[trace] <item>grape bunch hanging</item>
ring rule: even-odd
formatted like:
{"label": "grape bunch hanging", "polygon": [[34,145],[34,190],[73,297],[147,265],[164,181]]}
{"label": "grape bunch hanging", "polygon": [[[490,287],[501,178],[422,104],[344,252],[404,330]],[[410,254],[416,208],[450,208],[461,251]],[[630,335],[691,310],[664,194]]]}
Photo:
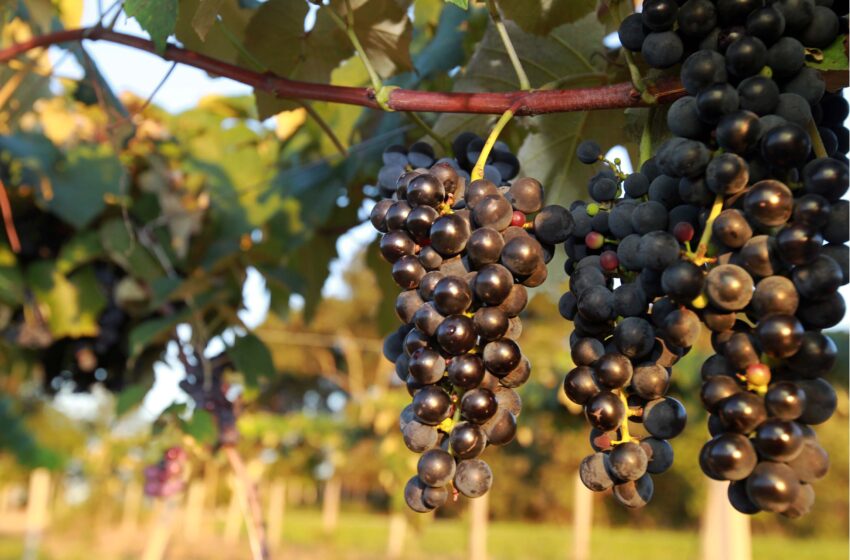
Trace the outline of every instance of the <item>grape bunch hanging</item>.
{"label": "grape bunch hanging", "polygon": [[[526,287],[540,286],[548,276],[546,265],[553,256],[555,245],[567,239],[572,229],[571,215],[561,206],[544,206],[543,186],[531,177],[513,180],[520,168],[517,159],[501,142],[482,157],[486,143],[474,134],[463,133],[453,143],[454,158],[436,160],[430,145],[392,146],[385,150],[378,184],[385,198],[376,203],[369,219],[382,234],[379,251],[392,265],[393,280],[403,289],[396,302],[396,312],[404,325],[386,339],[384,350],[413,399],[401,414],[400,423],[406,447],[420,455],[416,474],[407,483],[404,495],[409,507],[418,512],[432,511],[450,499],[449,485],[470,499],[482,496],[490,489],[494,473],[480,455],[488,445],[504,445],[515,437],[522,402],[515,389],[528,381],[532,367],[516,342],[523,328],[518,316],[528,302]],[[472,180],[470,174],[479,158],[483,160],[483,178]]]}
{"label": "grape bunch hanging", "polygon": [[[847,128],[848,105],[840,94],[826,92],[822,75],[805,65],[806,56],[833,43],[839,31],[839,12],[808,0],[753,1],[646,0],[643,12],[626,17],[619,30],[621,43],[655,69],[681,64],[680,78],[687,93],[670,107],[666,124],[674,137],[664,142],[638,172],[627,175],[590,140],[580,144],[577,155],[582,162],[603,167],[589,182],[590,203],[576,202],[570,208],[575,226],[565,245],[571,290],[560,299],[560,312],[576,326],[569,342],[576,367],[565,376],[564,389],[570,399],[584,406],[595,453],[583,459],[579,475],[590,490],[612,490],[617,501],[632,508],[647,504],[653,493],[652,475],[666,471],[674,459],[668,440],[685,428],[685,407],[666,395],[674,363],[696,342],[702,322],[710,329],[714,354],[702,366],[701,400],[709,414],[709,439],[699,456],[702,471],[712,479],[729,481],[729,502],[742,513],[775,512],[793,518],[806,514],[815,502],[811,483],[826,475],[828,459],[811,426],[826,421],[836,409],[836,393],[824,377],[836,363],[836,345],[820,331],[838,324],[847,308],[837,289],[848,282],[848,205]],[[637,439],[629,433],[629,423],[640,423],[649,436]]]}

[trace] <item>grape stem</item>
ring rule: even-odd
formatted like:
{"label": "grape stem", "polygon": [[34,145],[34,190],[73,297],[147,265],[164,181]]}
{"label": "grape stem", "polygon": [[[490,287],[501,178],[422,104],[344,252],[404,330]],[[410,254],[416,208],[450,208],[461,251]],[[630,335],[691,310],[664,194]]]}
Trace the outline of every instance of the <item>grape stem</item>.
{"label": "grape stem", "polygon": [[496,2],[496,0],[488,0],[488,8],[490,16],[499,34],[509,59],[517,75],[520,89],[526,91],[531,89],[530,81],[524,69],[513,45]]}
{"label": "grape stem", "polygon": [[807,130],[811,139],[814,152],[818,158],[824,158],[828,156],[819,131],[813,119],[809,119],[807,126]]}
{"label": "grape stem", "polygon": [[494,126],[487,139],[483,147],[480,155],[471,173],[471,181],[482,179],[484,176],[484,167],[491,151],[501,132],[513,117],[516,111],[522,103],[522,98],[513,104],[508,110],[504,112]]}
{"label": "grape stem", "polygon": [[450,144],[447,139],[440,135],[435,131],[415,112],[406,112],[405,114],[424,131],[426,135],[430,137],[439,144],[446,154],[451,153],[451,149]]}
{"label": "grape stem", "polygon": [[610,442],[614,446],[635,441],[635,438],[630,433],[628,425],[628,421],[629,416],[628,412],[629,408],[627,397],[624,389],[618,389],[617,394],[624,406],[626,411],[623,421],[618,429],[620,437],[621,438]]}
{"label": "grape stem", "polygon": [[643,127],[640,139],[639,150],[640,167],[652,157],[652,149],[651,126],[652,121],[655,112],[654,108],[650,107],[647,113],[647,120]]}
{"label": "grape stem", "polygon": [[722,194],[717,194],[713,204],[697,247],[696,253],[688,255],[697,267],[714,261],[714,259],[707,257],[712,231],[713,223],[722,211],[724,203],[724,199]]}
{"label": "grape stem", "polygon": [[328,13],[331,18],[342,31],[346,34],[364,66],[369,76],[373,89],[376,94],[375,98],[380,108],[385,111],[394,111],[387,104],[388,92],[385,91],[383,83],[355,32],[354,25],[354,14],[349,0],[345,0],[345,5],[346,9],[345,20],[331,7],[327,7]]}

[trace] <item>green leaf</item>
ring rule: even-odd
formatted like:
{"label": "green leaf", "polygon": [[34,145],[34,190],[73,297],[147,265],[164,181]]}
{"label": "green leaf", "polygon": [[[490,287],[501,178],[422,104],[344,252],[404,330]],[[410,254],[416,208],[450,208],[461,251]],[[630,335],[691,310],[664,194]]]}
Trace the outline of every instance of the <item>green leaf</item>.
{"label": "green leaf", "polygon": [[156,47],[157,51],[161,53],[165,50],[167,38],[174,33],[178,16],[178,0],[125,0],[124,9],[128,16],[135,18],[143,29],[149,34]]}
{"label": "green leaf", "polygon": [[71,337],[78,338],[98,335],[99,329],[97,321],[100,312],[106,307],[107,300],[95,275],[92,267],[85,267],[67,277],[58,271],[54,261],[38,261],[30,265],[26,272],[27,280],[51,333],[54,338]]}
{"label": "green leaf", "polygon": [[57,163],[48,173],[51,180],[52,196],[44,196],[47,205],[50,210],[64,221],[79,229],[83,229],[106,208],[107,200],[119,194],[124,172],[119,160],[108,145],[103,144],[95,146],[81,146],[68,153],[66,159]]}
{"label": "green leaf", "polygon": [[[529,128],[518,153],[524,175],[532,176],[544,183],[550,201],[569,202],[569,194],[575,195],[583,191],[587,180],[597,169],[579,163],[575,155],[575,148],[582,139],[593,138],[606,148],[624,143],[625,116],[623,110],[582,112],[539,116],[532,119],[518,119]],[[510,21],[505,25],[533,86],[554,85],[558,87],[588,87],[621,78],[622,69],[609,63],[603,44],[604,28],[592,13],[578,21],[560,26],[547,36],[540,36],[524,32]],[[506,91],[518,89],[518,81],[496,30],[491,26],[478,46],[462,78],[456,82],[455,89],[462,91]],[[493,118],[464,115],[447,115],[440,118],[435,127],[440,133],[449,136],[469,127],[477,131]]]}
{"label": "green leaf", "polygon": [[[202,53],[222,61],[233,63],[237,62],[239,51],[227,36],[225,29],[239,42],[245,42],[245,28],[256,10],[243,5],[240,0],[180,0],[180,8],[175,29],[175,34],[177,38],[187,49]],[[211,25],[205,35],[201,35],[197,23],[201,23],[201,30],[205,24],[203,18],[201,22],[196,22],[196,18],[200,12],[208,10],[207,5],[218,3],[216,13],[221,19],[221,25]]]}
{"label": "green leaf", "polygon": [[195,408],[189,420],[181,420],[181,426],[184,432],[194,438],[198,443],[206,445],[211,445],[215,443],[217,438],[217,430],[216,423],[211,413],[203,409]]}
{"label": "green leaf", "polygon": [[833,70],[848,70],[848,56],[847,35],[843,34],[838,36],[834,42],[828,47],[822,50],[823,59],[818,62],[807,57],[806,65],[822,71]]}
{"label": "green leaf", "polygon": [[[318,10],[313,28],[306,33],[304,29],[304,21],[308,11],[308,4],[303,0],[268,0],[256,11],[247,27],[244,41],[246,49],[266,67],[280,76],[309,82],[329,83],[332,70],[355,51],[349,41],[327,14],[326,7]],[[259,113],[262,120],[283,110],[299,107],[296,102],[279,100],[268,94],[256,92]],[[240,56],[240,64],[247,66],[251,63]]]}
{"label": "green leaf", "polygon": [[215,23],[218,12],[222,5],[224,0],[201,0],[199,5],[192,19],[192,26],[202,41],[205,40],[208,33]]}
{"label": "green leaf", "polygon": [[[192,315],[193,309],[186,306],[176,313],[147,320],[133,327],[129,334],[130,357],[137,357],[145,348],[154,343],[166,341],[174,328],[181,323],[187,322]],[[208,305],[214,301],[218,294],[207,292],[194,298],[194,310],[201,312]]]}
{"label": "green leaf", "polygon": [[244,336],[237,338],[234,345],[227,349],[228,356],[232,359],[236,369],[243,374],[246,381],[254,385],[260,377],[271,378],[275,376],[276,372],[270,351],[264,342],[254,334],[249,333]]}
{"label": "green leaf", "polygon": [[118,396],[116,400],[116,406],[115,411],[116,415],[120,417],[133,408],[141,403],[151,387],[151,383],[140,383],[131,385],[123,389]]}
{"label": "green leaf", "polygon": [[15,306],[22,304],[25,300],[25,288],[23,275],[18,265],[16,256],[7,245],[0,245],[0,302],[10,305]]}
{"label": "green leaf", "polygon": [[554,0],[547,2],[520,0],[499,0],[498,5],[506,18],[514,22],[525,31],[536,34],[545,35],[555,28],[566,23],[571,23],[584,17],[593,12],[596,7],[597,0]]}
{"label": "green leaf", "polygon": [[468,6],[469,0],[445,0],[446,3],[454,5],[464,10],[468,10]]}
{"label": "green leaf", "polygon": [[395,304],[399,289],[396,283],[392,280],[391,265],[381,257],[377,240],[367,248],[366,257],[366,264],[374,274],[381,294],[380,303],[376,314],[377,324],[380,334],[387,335],[398,327],[398,320],[395,310]]}
{"label": "green leaf", "polygon": [[188,320],[191,314],[189,309],[185,308],[176,314],[147,320],[132,328],[129,334],[130,357],[135,357],[141,354],[144,349],[154,342],[164,342],[168,337],[173,329],[179,324]]}
{"label": "green leaf", "polygon": [[89,230],[85,230],[75,235],[62,246],[56,260],[56,270],[65,275],[78,267],[104,255],[104,250],[98,232]]}
{"label": "green leaf", "polygon": [[[410,0],[354,0],[350,2],[353,11],[354,31],[374,68],[382,78],[387,78],[399,71],[413,69],[409,50],[412,34],[412,25],[407,16],[407,10]],[[334,0],[328,9],[334,9],[345,19],[346,3],[341,0]]]}
{"label": "green leaf", "polygon": [[138,239],[131,238],[130,233],[127,229],[127,225],[121,218],[114,218],[102,224],[99,231],[100,242],[112,261],[119,265],[134,276],[150,282],[161,277],[163,273],[161,267],[155,258],[141,244]]}

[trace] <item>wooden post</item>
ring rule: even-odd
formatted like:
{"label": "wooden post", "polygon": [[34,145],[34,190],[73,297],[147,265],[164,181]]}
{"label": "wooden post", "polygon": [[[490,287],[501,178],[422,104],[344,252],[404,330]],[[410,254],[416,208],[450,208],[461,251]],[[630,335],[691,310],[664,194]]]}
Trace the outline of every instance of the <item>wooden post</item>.
{"label": "wooden post", "polygon": [[24,560],[37,559],[42,534],[48,523],[48,507],[50,495],[50,475],[47,469],[40,468],[32,471],[30,477],[27,498],[25,546],[23,556]]}
{"label": "wooden post", "polygon": [[173,515],[175,507],[174,497],[166,499],[156,499],[154,505],[153,517],[151,522],[153,526],[148,532],[145,550],[140,560],[163,560],[173,531]]}
{"label": "wooden post", "polygon": [[200,537],[203,531],[203,527],[205,520],[204,512],[205,494],[205,485],[203,481],[199,480],[195,480],[190,483],[185,507],[184,524],[185,522],[184,534],[185,538],[190,542],[194,541]]}
{"label": "wooden post", "polygon": [[400,558],[404,549],[407,527],[407,520],[403,512],[393,511],[390,516],[389,527],[389,534],[387,552],[387,556],[390,560],[394,560]]}
{"label": "wooden post", "polygon": [[224,537],[225,541],[232,544],[238,542],[242,519],[238,493],[237,494],[235,483],[231,477],[229,485],[231,490],[230,498],[226,516],[224,531]]}
{"label": "wooden post", "polygon": [[469,560],[487,560],[487,534],[489,503],[489,494],[484,494],[483,496],[470,500],[470,525],[469,548]]}
{"label": "wooden post", "polygon": [[593,510],[593,492],[586,488],[582,482],[580,477],[577,472],[574,478],[573,536],[572,551],[572,560],[590,560],[590,542],[592,526]]}
{"label": "wooden post", "polygon": [[751,549],[750,518],[734,509],[728,502],[727,495],[728,483],[707,479],[708,485],[706,504],[701,525],[701,559],[706,560],[712,560],[720,558],[727,560],[751,560]]}
{"label": "wooden post", "polygon": [[215,511],[217,508],[217,502],[219,482],[219,469],[216,463],[210,461],[204,465],[204,474],[205,496],[206,502],[205,506],[211,510]]}
{"label": "wooden post", "polygon": [[120,530],[129,533],[135,532],[138,526],[139,515],[143,499],[143,489],[141,484],[135,480],[131,480],[127,485],[124,493],[122,517],[121,521]]}
{"label": "wooden post", "polygon": [[268,509],[267,517],[269,546],[274,550],[278,550],[281,544],[285,517],[286,501],[286,481],[282,479],[276,479],[271,485],[269,490]]}
{"label": "wooden post", "polygon": [[0,486],[0,515],[4,514],[11,509],[11,486],[7,484]]}
{"label": "wooden post", "polygon": [[322,514],[322,526],[325,534],[329,534],[335,531],[338,521],[342,486],[339,477],[333,477],[326,482],[323,495]]}

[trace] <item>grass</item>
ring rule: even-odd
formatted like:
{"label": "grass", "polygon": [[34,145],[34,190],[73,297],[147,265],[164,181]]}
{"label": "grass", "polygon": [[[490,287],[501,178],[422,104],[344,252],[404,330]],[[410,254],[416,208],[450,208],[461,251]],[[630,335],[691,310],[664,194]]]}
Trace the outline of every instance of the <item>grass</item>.
{"label": "grass", "polygon": [[[350,513],[342,516],[338,532],[328,539],[322,536],[319,512],[300,511],[288,516],[284,536],[285,542],[305,548],[315,547],[318,542],[328,558],[360,558],[381,556],[384,552],[387,540],[388,521],[384,516]],[[594,529],[591,538],[592,559],[620,558],[627,549],[629,560],[679,560],[699,557],[699,534],[680,531],[617,529],[600,527]],[[489,525],[488,546],[491,560],[550,559],[562,560],[568,557],[572,540],[570,526],[508,522],[494,522]],[[425,524],[417,531],[409,531],[405,558],[415,559],[436,557],[458,559],[466,557],[467,529],[464,520],[438,520]],[[848,541],[839,539],[789,539],[771,535],[753,537],[753,560],[798,560],[802,558],[816,558],[820,560],[846,560],[848,556]]]}
{"label": "grass", "polygon": [[[383,558],[385,554],[389,525],[387,516],[366,513],[342,512],[336,533],[323,536],[320,512],[311,510],[289,510],[286,515],[281,558],[355,560]],[[591,534],[591,559],[598,560],[623,557],[626,550],[629,560],[683,560],[699,558],[699,535],[694,532],[596,527]],[[494,522],[489,525],[488,542],[490,560],[527,560],[569,559],[572,539],[571,528],[566,525],[519,522]],[[418,529],[409,524],[404,559],[423,560],[436,557],[442,560],[460,560],[466,557],[467,527],[465,520],[425,520],[417,523]],[[848,542],[839,538],[792,539],[773,535],[759,535],[753,537],[753,560],[796,560],[814,558],[821,560],[847,560]],[[80,560],[96,557],[102,560],[112,560],[136,557],[146,538],[142,531],[127,543],[135,552],[117,552],[115,546],[109,546],[110,551],[92,549],[91,529],[86,536],[81,527],[48,534],[40,560]],[[167,557],[172,560],[246,559],[250,557],[245,539],[235,549],[213,536],[197,544],[175,543]],[[21,558],[22,538],[0,535],[0,558]]]}

